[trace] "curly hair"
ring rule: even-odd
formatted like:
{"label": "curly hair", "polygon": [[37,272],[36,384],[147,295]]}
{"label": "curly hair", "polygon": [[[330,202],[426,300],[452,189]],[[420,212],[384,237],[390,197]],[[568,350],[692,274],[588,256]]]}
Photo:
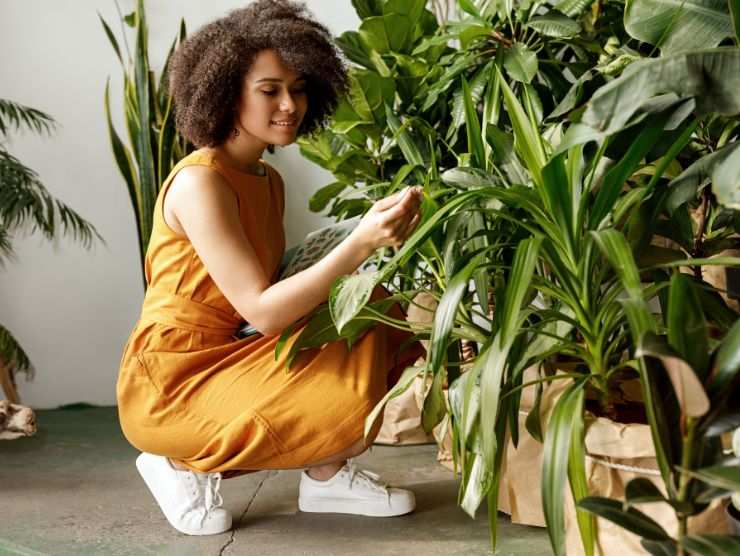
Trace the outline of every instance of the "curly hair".
{"label": "curly hair", "polygon": [[205,25],[183,42],[174,53],[168,68],[169,89],[174,99],[176,126],[181,134],[197,147],[215,146],[224,142],[233,127],[244,78],[258,52],[268,49],[274,50],[289,68],[306,78],[308,108],[299,130],[298,135],[307,135],[326,125],[341,96],[346,93],[348,85],[347,70],[327,28],[313,19],[304,4],[287,0],[257,0],[245,8],[234,10],[224,17]]}

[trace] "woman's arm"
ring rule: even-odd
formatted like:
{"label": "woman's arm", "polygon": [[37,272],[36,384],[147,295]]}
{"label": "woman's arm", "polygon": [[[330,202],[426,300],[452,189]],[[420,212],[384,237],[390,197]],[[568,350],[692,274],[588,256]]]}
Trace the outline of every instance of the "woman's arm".
{"label": "woman's arm", "polygon": [[287,326],[307,314],[327,299],[333,282],[340,276],[353,273],[379,246],[375,235],[387,244],[398,244],[401,235],[405,238],[419,218],[415,215],[418,204],[417,195],[407,195],[400,203],[396,195],[378,201],[373,208],[373,218],[365,218],[349,236],[316,264],[275,284],[271,285],[241,224],[236,196],[220,174],[206,166],[189,166],[178,172],[167,194],[169,206],[217,286],[243,318],[264,335],[278,335]]}

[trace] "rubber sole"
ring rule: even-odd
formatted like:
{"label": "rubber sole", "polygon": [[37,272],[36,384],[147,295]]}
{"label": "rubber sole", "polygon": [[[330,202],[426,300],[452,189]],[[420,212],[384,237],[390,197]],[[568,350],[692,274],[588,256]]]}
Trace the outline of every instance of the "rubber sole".
{"label": "rubber sole", "polygon": [[349,501],[340,499],[324,498],[315,498],[305,499],[299,498],[298,503],[300,511],[312,513],[335,513],[352,514],[373,517],[394,517],[407,514],[411,512],[415,509],[415,503],[407,504],[403,506],[395,508],[378,508],[377,504],[365,503],[358,501]]}

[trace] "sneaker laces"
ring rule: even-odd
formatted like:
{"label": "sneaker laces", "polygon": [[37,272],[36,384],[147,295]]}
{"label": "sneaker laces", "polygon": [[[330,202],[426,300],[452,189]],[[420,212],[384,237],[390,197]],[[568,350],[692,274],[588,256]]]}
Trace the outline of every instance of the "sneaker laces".
{"label": "sneaker laces", "polygon": [[196,484],[196,498],[193,502],[183,513],[183,515],[192,510],[200,511],[200,526],[202,527],[209,514],[223,505],[223,499],[220,493],[220,489],[222,477],[221,473],[197,473],[192,471],[188,471],[189,475]]}
{"label": "sneaker laces", "polygon": [[359,479],[373,490],[379,492],[386,494],[390,500],[390,493],[387,488],[387,484],[379,481],[380,476],[377,474],[367,470],[362,470],[358,468],[356,463],[352,457],[347,460],[346,466],[349,476],[349,488],[351,489],[355,479]]}

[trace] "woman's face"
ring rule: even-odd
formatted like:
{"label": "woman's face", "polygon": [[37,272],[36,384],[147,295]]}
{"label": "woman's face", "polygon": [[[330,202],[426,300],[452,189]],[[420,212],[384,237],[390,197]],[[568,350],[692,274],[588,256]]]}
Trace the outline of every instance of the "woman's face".
{"label": "woman's face", "polygon": [[263,50],[258,53],[244,79],[241,97],[239,102],[236,126],[238,130],[259,140],[265,144],[287,145],[294,141],[308,106],[305,79],[286,66],[274,50]]}

